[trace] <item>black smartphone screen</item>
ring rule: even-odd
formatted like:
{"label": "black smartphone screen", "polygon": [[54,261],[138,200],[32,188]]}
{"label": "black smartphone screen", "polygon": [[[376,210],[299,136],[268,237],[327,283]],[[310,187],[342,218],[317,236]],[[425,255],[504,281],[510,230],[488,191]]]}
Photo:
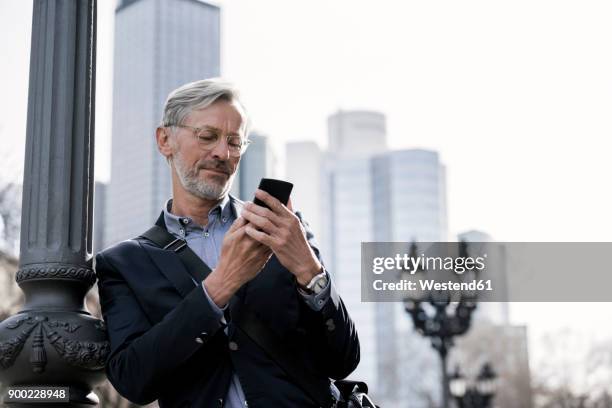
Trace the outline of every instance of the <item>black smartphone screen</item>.
{"label": "black smartphone screen", "polygon": [[[293,184],[282,180],[272,179],[266,178],[262,178],[258,188],[268,193],[279,200],[279,201],[285,205],[287,205],[293,186]],[[253,202],[254,204],[269,208],[266,204],[259,199],[255,198]]]}

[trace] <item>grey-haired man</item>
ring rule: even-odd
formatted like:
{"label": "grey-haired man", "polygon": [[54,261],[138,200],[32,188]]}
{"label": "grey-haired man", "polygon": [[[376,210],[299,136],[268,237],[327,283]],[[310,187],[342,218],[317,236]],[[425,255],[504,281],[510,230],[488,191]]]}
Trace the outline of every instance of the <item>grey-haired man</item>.
{"label": "grey-haired man", "polygon": [[107,374],[114,387],[125,397],[141,405],[158,399],[160,407],[313,407],[318,406],[265,351],[234,324],[238,311],[248,308],[295,353],[294,357],[306,370],[316,374],[320,390],[329,392],[329,378],[342,379],[355,369],[359,360],[359,343],[355,327],[322,264],[310,230],[299,214],[259,189],[256,194],[270,209],[238,200],[228,194],[242,155],[248,145],[248,117],[234,87],[220,78],[187,83],[171,93],[166,102],[161,126],[156,131],[157,147],[168,161],[172,175],[172,194],[156,223],[190,248],[207,265],[195,279],[172,248],[165,249],[142,237],[122,242],[98,254],[96,259],[101,305],[111,341],[111,353],[107,363]]}

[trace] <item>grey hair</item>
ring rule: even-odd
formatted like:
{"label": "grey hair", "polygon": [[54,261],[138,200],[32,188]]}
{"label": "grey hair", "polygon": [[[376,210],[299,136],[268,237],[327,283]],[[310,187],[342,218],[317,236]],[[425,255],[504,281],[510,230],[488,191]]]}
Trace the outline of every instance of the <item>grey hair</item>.
{"label": "grey hair", "polygon": [[250,127],[250,121],[246,110],[240,99],[239,92],[235,85],[221,78],[211,78],[188,83],[172,91],[168,96],[164,105],[161,126],[168,127],[176,125],[181,125],[185,119],[192,111],[206,108],[218,100],[224,100],[232,103],[236,103],[241,109],[241,114],[245,122],[245,137],[248,138]]}

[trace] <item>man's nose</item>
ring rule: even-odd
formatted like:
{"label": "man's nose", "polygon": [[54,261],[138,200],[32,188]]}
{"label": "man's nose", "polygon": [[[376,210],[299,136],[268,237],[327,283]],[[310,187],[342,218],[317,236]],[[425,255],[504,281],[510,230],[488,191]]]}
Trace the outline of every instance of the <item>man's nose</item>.
{"label": "man's nose", "polygon": [[211,153],[213,157],[222,160],[228,160],[230,156],[229,150],[229,146],[226,137],[220,137],[220,139],[217,143],[215,147],[213,149]]}

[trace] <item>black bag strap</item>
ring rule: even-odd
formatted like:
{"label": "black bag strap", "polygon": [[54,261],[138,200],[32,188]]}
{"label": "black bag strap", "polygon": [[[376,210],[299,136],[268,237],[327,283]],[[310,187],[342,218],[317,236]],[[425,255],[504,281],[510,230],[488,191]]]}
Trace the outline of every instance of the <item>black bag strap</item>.
{"label": "black bag strap", "polygon": [[[320,380],[309,371],[305,370],[294,357],[294,353],[288,349],[285,343],[259,319],[257,315],[247,308],[241,308],[232,321],[241,330],[254,342],[267,353],[278,366],[314,401],[322,407],[331,407],[334,402],[330,392],[323,392]],[[190,274],[200,281],[210,272],[210,268],[188,247],[186,241],[175,237],[164,228],[155,225],[139,236],[149,240],[161,248],[175,251]]]}
{"label": "black bag strap", "polygon": [[166,229],[156,225],[155,225],[139,236],[149,240],[161,248],[168,250],[173,250],[179,257],[185,267],[192,277],[198,282],[202,282],[211,271],[210,267],[199,258],[188,246],[186,241],[176,237],[169,233]]}

